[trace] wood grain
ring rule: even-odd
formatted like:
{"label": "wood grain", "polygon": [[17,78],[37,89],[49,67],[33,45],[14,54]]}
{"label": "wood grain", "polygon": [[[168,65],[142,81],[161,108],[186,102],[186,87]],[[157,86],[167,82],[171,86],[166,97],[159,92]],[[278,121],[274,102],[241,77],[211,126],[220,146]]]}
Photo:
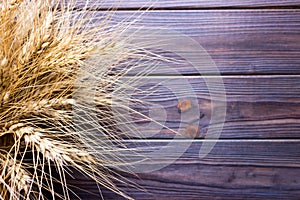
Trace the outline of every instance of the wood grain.
{"label": "wood grain", "polygon": [[[218,80],[221,76],[212,68],[202,68],[206,61],[183,40],[173,44],[176,51],[156,50],[158,54],[172,58],[179,62],[170,64],[166,70],[166,63],[161,63],[151,76],[136,83],[147,95],[141,94],[133,96],[150,102],[152,107],[132,104],[132,107],[148,115],[157,108],[162,108],[166,113],[166,121],[163,113],[156,113],[157,120],[173,130],[177,130],[185,137],[203,138],[198,140],[172,139],[175,135],[169,130],[151,126],[146,119],[136,124],[147,139],[128,140],[127,145],[135,148],[144,155],[155,155],[152,158],[136,166],[136,169],[154,168],[164,164],[168,167],[145,173],[138,173],[138,177],[122,172],[125,177],[141,186],[144,190],[117,183],[126,193],[136,199],[198,200],[203,199],[299,199],[300,193],[300,49],[300,2],[296,0],[243,0],[239,1],[231,0],[193,0],[181,1],[177,0],[145,1],[132,0],[128,1],[110,0],[101,1],[91,0],[87,6],[95,15],[95,23],[108,12],[102,12],[110,8],[118,9],[110,19],[112,24],[137,19],[131,28],[146,30],[173,30],[195,41],[205,49],[214,61],[223,79],[227,99],[226,104],[227,114],[221,136],[211,152],[203,158],[199,158],[199,150],[206,144],[214,144],[214,140],[207,140],[207,130],[215,125],[210,121],[212,109],[222,108],[224,102],[217,99],[213,102],[207,87],[207,80],[213,85],[213,92],[217,94],[222,92]],[[68,182],[73,185],[75,192],[83,199],[101,199],[97,185],[80,174],[73,172],[76,179],[69,177]],[[101,188],[104,199],[123,199],[113,193]],[[149,43],[164,43],[158,38],[153,41],[149,39],[147,34],[141,34],[140,37]],[[82,8],[86,1],[77,0],[77,8]],[[190,145],[184,153],[176,160],[177,156],[186,145]],[[164,36],[172,39],[173,35],[166,31]],[[197,60],[195,64],[186,63],[188,59]],[[127,159],[137,159],[130,154],[123,157]],[[187,59],[179,55],[177,51],[190,57]],[[187,87],[192,87],[192,96]],[[165,84],[173,85],[171,89]],[[153,11],[144,12],[148,8]],[[87,191],[75,189],[79,187]],[[171,148],[169,142],[173,142]]]}
{"label": "wood grain", "polygon": [[[243,140],[227,141],[220,140],[209,155],[202,159],[198,158],[199,149],[202,144],[202,141],[195,141],[181,158],[165,168],[152,172],[144,173],[140,173],[138,178],[127,174],[123,174],[132,181],[141,185],[147,192],[137,189],[120,185],[126,192],[136,199],[262,199],[298,199],[300,192],[300,164],[299,160],[300,154],[300,141],[276,140],[278,141],[247,141]],[[99,195],[97,187],[85,178],[78,176],[79,180],[69,180],[72,185],[81,187],[86,190],[95,193],[94,195],[76,190],[81,197],[92,199],[98,199]],[[141,142],[135,141],[133,145],[148,151],[155,151],[167,145],[169,141],[147,141]],[[157,165],[163,163],[169,163],[168,156],[160,157],[145,163],[145,165]],[[104,199],[123,199],[105,191],[104,192]],[[183,141],[177,141],[178,148],[182,145]]]}
{"label": "wood grain", "polygon": [[[185,137],[194,137],[197,131],[188,130],[188,126],[195,126],[199,132],[196,137],[207,137],[207,129],[212,129],[217,121],[211,123],[211,117],[212,109],[218,110],[223,106],[227,106],[227,113],[221,138],[300,138],[300,76],[230,76],[222,77],[226,94],[226,105],[217,99],[212,103],[210,93],[221,94],[223,91],[219,85],[220,77],[208,76],[182,77],[158,77],[160,76],[141,79],[133,85],[143,92],[135,96],[133,91],[129,90],[121,91],[127,93],[130,98],[134,97],[147,102],[147,106],[143,105],[131,106],[135,109],[153,118],[158,122],[163,124],[167,127],[179,132]],[[157,126],[153,122],[151,126],[149,119],[134,124],[144,137],[151,135],[151,138],[173,138],[175,134],[161,126]],[[185,111],[181,112],[177,105],[187,100],[191,104]],[[212,85],[209,92],[207,84]],[[213,131],[210,136],[215,136]]]}
{"label": "wood grain", "polygon": [[[132,0],[128,1],[122,0],[90,0],[88,6],[93,9],[98,8],[105,9],[115,7],[124,9],[133,8],[137,9],[142,8],[147,8],[149,7],[155,9],[155,8],[176,9],[185,8],[183,9],[192,8],[232,8],[236,7],[241,8],[258,8],[269,7],[296,6],[300,6],[299,1],[295,0],[284,0],[286,1],[278,0],[242,0],[238,1],[232,0],[225,1],[219,0],[212,1],[208,0],[187,0],[183,1],[177,0]],[[82,7],[86,4],[86,0],[76,0],[78,7]]]}
{"label": "wood grain", "polygon": [[[296,9],[288,10],[279,10],[267,9],[265,10],[209,10],[187,11],[154,11],[143,13],[127,11],[117,12],[111,17],[111,23],[116,23],[126,20],[128,21],[139,18],[130,28],[144,30],[148,34],[139,34],[139,40],[146,41],[151,44],[167,44],[171,43],[176,50],[171,52],[161,52],[158,54],[173,57],[177,60],[181,60],[176,55],[177,51],[181,52],[188,56],[188,60],[196,60],[193,65],[184,62],[180,62],[170,66],[180,74],[199,74],[199,67],[201,70],[201,74],[216,74],[215,70],[201,68],[205,60],[191,46],[186,44],[185,40],[173,42],[174,34],[194,40],[196,44],[204,48],[214,61],[221,74],[300,74],[300,10]],[[155,39],[148,39],[156,31],[161,31],[162,37],[155,37]],[[95,12],[95,20],[103,16],[103,12]],[[169,33],[174,30],[177,33]]]}

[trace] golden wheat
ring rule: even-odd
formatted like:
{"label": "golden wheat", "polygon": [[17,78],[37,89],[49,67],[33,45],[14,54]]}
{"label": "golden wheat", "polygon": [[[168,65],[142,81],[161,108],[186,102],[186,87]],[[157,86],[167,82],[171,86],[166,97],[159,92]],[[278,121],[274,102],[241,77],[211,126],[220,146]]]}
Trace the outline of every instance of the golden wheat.
{"label": "golden wheat", "polygon": [[[116,131],[111,113],[111,104],[118,104],[112,100],[111,88],[121,84],[120,77],[133,67],[130,59],[135,59],[141,57],[141,52],[127,44],[118,34],[126,27],[110,26],[107,22],[106,17],[97,25],[91,23],[92,13],[85,10],[74,11],[74,4],[52,0],[5,0],[0,3],[0,137],[0,199],[46,199],[43,191],[50,191],[52,200],[56,198],[69,199],[70,188],[68,186],[65,175],[70,167],[80,171],[103,186],[129,199],[129,197],[117,188],[113,181],[119,178],[109,167],[117,167],[124,164],[117,154],[118,150],[124,150],[120,143],[115,144],[112,139],[121,140]],[[55,190],[54,183],[60,183],[63,190],[62,194],[58,194]],[[94,67],[101,68],[96,75],[90,73]],[[84,81],[86,77],[97,77],[97,81]],[[59,173],[59,177],[52,177],[53,170]],[[123,66],[123,70],[116,70],[116,66]],[[94,145],[99,146],[100,150],[95,150]],[[94,131],[101,133],[95,137]]]}

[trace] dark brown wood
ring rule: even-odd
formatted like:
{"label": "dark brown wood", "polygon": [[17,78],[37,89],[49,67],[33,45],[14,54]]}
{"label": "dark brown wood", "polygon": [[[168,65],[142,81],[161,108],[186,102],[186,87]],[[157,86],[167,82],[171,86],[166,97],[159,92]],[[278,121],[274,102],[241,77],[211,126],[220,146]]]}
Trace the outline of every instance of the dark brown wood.
{"label": "dark brown wood", "polygon": [[[300,138],[300,76],[227,76],[222,78],[226,94],[227,114],[222,133],[220,138]],[[222,94],[221,87],[215,87],[218,83],[220,77],[208,76],[197,76],[193,77],[153,77],[142,79],[134,84],[143,92],[142,94],[133,96],[147,102],[148,107],[136,105],[134,108],[144,113],[155,113],[151,116],[156,116],[155,120],[180,133],[185,137],[193,137],[198,131],[189,126],[195,126],[199,132],[197,137],[209,137],[206,135],[208,128],[215,126],[211,121],[211,116],[212,108],[218,109],[225,104],[218,100],[212,102],[210,93]],[[152,138],[171,138],[176,135],[167,129],[163,129],[159,126],[148,126],[149,120],[145,120],[136,125],[145,138],[149,132]],[[185,107],[185,111],[179,109],[183,102],[191,104]],[[206,85],[207,83],[215,85],[209,91]],[[130,96],[134,91],[128,90],[127,94]],[[165,111],[166,117],[163,116]],[[172,88],[168,87],[172,84]]]}
{"label": "dark brown wood", "polygon": [[[189,59],[198,59],[193,66],[186,62],[182,62],[170,66],[179,74],[200,74],[195,68],[200,68],[202,74],[216,74],[215,70],[207,68],[203,70],[203,60],[199,54],[190,46],[186,46],[185,39],[175,42],[171,39],[173,38],[171,31],[175,31],[179,34],[195,40],[195,43],[201,45],[209,54],[222,74],[300,74],[300,14],[300,10],[296,9],[288,10],[279,10],[267,9],[265,10],[208,10],[186,11],[154,11],[142,13],[128,11],[116,12],[112,17],[113,23],[123,21],[124,19],[133,20],[138,17],[139,19],[130,27],[146,31],[150,35],[156,31],[161,31],[164,36],[160,42],[160,37],[149,39],[146,34],[139,34],[140,40],[144,40],[148,43],[158,44],[171,43],[177,50],[188,54]],[[174,53],[169,52],[168,56],[180,60]],[[102,16],[103,12],[99,12],[95,15]],[[169,75],[172,72],[164,72]],[[165,55],[163,53],[158,54]]]}
{"label": "dark brown wood", "polygon": [[[266,0],[242,0],[238,1],[232,0],[225,1],[221,0],[216,0],[212,1],[208,0],[187,0],[183,1],[179,0],[132,0],[128,1],[122,0],[90,0],[88,6],[93,9],[98,8],[109,8],[116,7],[125,9],[132,8],[166,8],[171,9],[171,8],[175,9],[184,8],[219,8],[226,7],[226,8],[230,7],[249,8],[249,7],[254,8],[282,6],[300,6],[300,4],[298,0]],[[86,4],[87,0],[76,0],[78,6],[82,7]]]}
{"label": "dark brown wood", "polygon": [[[136,199],[198,200],[205,199],[300,199],[300,83],[300,2],[296,0],[255,0],[227,1],[193,0],[181,1],[177,0],[147,1],[132,0],[128,1],[110,0],[103,1],[91,0],[87,7],[95,12],[96,21],[104,14],[103,10],[118,8],[123,11],[109,12],[114,14],[110,19],[112,24],[138,19],[131,27],[143,30],[149,28],[155,30],[168,29],[183,34],[197,42],[209,53],[222,75],[227,97],[227,115],[221,136],[211,152],[203,158],[199,158],[199,149],[206,144],[214,144],[216,140],[199,140],[173,139],[174,135],[172,131],[165,129],[145,140],[128,141],[128,146],[135,147],[142,153],[149,153],[155,156],[135,168],[156,167],[163,164],[169,165],[167,167],[147,173],[138,173],[138,177],[125,173],[121,173],[131,181],[141,186],[145,190],[118,184],[126,193]],[[166,126],[179,132],[185,137],[207,138],[207,131],[210,126],[211,106],[217,109],[224,103],[217,99],[213,105],[205,81],[217,84],[218,74],[215,70],[208,68],[203,69],[204,61],[200,59],[194,66],[184,61],[173,51],[158,51],[158,54],[183,62],[169,64],[170,71],[165,70],[166,64],[162,64],[152,73],[158,77],[149,77],[138,85],[142,91],[148,92],[147,100],[164,108],[167,114]],[[81,199],[101,199],[96,184],[75,172],[76,179],[69,178],[68,182],[74,186],[82,188],[87,192],[74,189]],[[194,53],[192,46],[185,46],[186,42],[183,40],[172,44],[191,59],[199,58],[199,53]],[[147,138],[147,132],[158,131],[145,121],[138,124]],[[123,199],[113,193],[103,189],[103,199]],[[191,141],[190,147],[175,162],[176,154]],[[173,86],[171,90],[161,84],[149,91],[150,86],[169,81]],[[147,113],[156,106],[148,110],[138,104],[131,107]],[[144,42],[164,44],[158,38],[153,41],[145,37]],[[185,89],[187,85],[191,86],[197,98],[191,97],[191,92]],[[77,0],[77,7],[81,9],[86,1]],[[213,87],[214,92],[221,93],[220,87]],[[123,157],[126,159],[135,158],[130,154]],[[165,31],[167,37],[172,38],[171,32]],[[166,147],[173,141],[174,148]],[[162,119],[158,118],[158,122],[164,122],[162,114]],[[202,69],[201,76],[196,68]],[[195,109],[199,105],[200,113]],[[139,11],[149,9],[154,11]],[[174,77],[160,75],[175,75]],[[147,36],[142,33],[139,37]]]}
{"label": "dark brown wood", "polygon": [[[130,175],[122,174],[134,182],[140,184],[147,192],[130,187],[121,186],[123,190],[136,199],[262,199],[298,199],[300,192],[300,141],[279,140],[269,141],[258,140],[250,141],[240,140],[226,141],[220,140],[209,155],[202,159],[198,157],[199,150],[202,144],[202,141],[195,141],[180,159],[166,167],[157,171],[139,174],[139,178]],[[154,151],[168,145],[168,141],[147,141],[143,142],[135,141],[134,145],[149,152]],[[83,177],[75,181],[70,180],[72,184],[97,194],[98,190],[96,186]],[[170,162],[168,155],[165,155],[145,163],[145,165],[156,165]],[[87,193],[76,190],[81,197],[92,199],[98,199],[100,195],[88,195]],[[104,199],[122,199],[110,193],[104,192]],[[184,141],[178,141],[176,145],[180,146],[183,145]]]}

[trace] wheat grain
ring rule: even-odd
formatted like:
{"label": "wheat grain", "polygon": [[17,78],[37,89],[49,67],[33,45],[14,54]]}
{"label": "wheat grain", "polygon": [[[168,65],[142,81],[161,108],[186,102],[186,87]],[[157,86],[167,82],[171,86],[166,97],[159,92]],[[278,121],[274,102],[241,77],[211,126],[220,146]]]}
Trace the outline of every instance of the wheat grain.
{"label": "wheat grain", "polygon": [[[21,197],[28,199],[43,199],[43,190],[50,191],[53,199],[58,198],[69,199],[69,190],[65,174],[70,165],[103,186],[129,199],[129,197],[117,188],[113,181],[118,179],[118,175],[110,170],[111,166],[116,167],[127,164],[118,156],[118,152],[128,150],[119,143],[115,144],[112,140],[116,139],[121,140],[114,127],[114,117],[111,112],[111,105],[118,105],[112,98],[111,88],[117,86],[121,88],[126,86],[121,84],[120,77],[134,66],[127,60],[139,58],[142,50],[135,49],[126,40],[117,35],[127,27],[123,24],[118,27],[108,25],[106,17],[98,26],[91,25],[92,12],[85,11],[73,12],[74,7],[71,3],[66,5],[56,0],[5,0],[0,3],[1,8],[0,21],[0,165],[2,171],[0,179],[0,199],[17,199]],[[61,182],[63,194],[57,194],[53,186],[54,182]],[[57,170],[59,177],[52,177],[51,170]],[[100,67],[96,74],[91,74],[90,69]],[[95,82],[88,80],[83,77],[97,77]],[[125,67],[121,70],[115,69],[118,65]],[[127,122],[120,113],[119,118]],[[96,150],[94,146],[99,146],[100,150]],[[5,137],[11,141],[7,144]],[[119,105],[123,110],[125,105]],[[29,154],[31,159],[25,159]],[[47,174],[45,168],[50,168]]]}
{"label": "wheat grain", "polygon": [[[26,171],[20,163],[16,163],[16,161],[12,158],[8,156],[8,159],[4,160],[3,157],[0,161],[2,168],[2,172],[0,178],[0,186],[1,184],[3,189],[0,193],[2,197],[5,196],[9,195],[11,199],[19,199],[21,196],[21,192],[23,192],[25,196],[26,195],[28,194],[32,180],[30,176],[28,171]],[[5,189],[6,187],[7,191],[13,190],[14,191],[9,193],[11,194],[7,194]]]}

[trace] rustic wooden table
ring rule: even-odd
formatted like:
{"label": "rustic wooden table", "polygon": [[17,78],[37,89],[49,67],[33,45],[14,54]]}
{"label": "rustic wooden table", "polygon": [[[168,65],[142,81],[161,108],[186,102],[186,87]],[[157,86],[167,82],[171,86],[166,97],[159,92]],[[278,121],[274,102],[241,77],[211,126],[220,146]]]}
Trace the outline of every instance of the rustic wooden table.
{"label": "rustic wooden table", "polygon": [[[132,187],[120,186],[129,195],[136,199],[232,199],[300,199],[300,0],[217,0],[213,1],[207,0],[159,0],[155,2],[135,0],[122,1],[114,0],[98,1],[94,0],[90,2],[94,11],[101,12],[110,7],[117,4],[119,8],[113,17],[117,20],[121,20],[145,9],[152,7],[133,26],[154,27],[158,29],[165,27],[175,30],[192,38],[204,47],[212,58],[220,71],[225,87],[227,99],[227,114],[221,136],[211,152],[205,158],[199,158],[199,147],[205,140],[204,135],[210,124],[209,118],[211,114],[210,104],[211,100],[205,84],[205,80],[212,80],[220,75],[209,72],[200,74],[188,65],[174,65],[174,69],[178,70],[182,74],[176,78],[190,83],[197,95],[197,100],[202,116],[197,127],[199,134],[187,150],[177,161],[162,169],[153,172],[141,173],[136,177],[124,174],[127,178],[144,188],[146,192]],[[68,180],[74,185],[82,188],[87,191],[76,191],[82,199],[100,199],[97,186],[90,181],[78,176],[78,180]],[[169,115],[168,126],[174,129],[178,128],[178,120],[181,114],[178,110],[178,99],[168,98],[160,104],[166,107]],[[152,139],[139,141],[139,145],[147,144],[157,148],[165,146],[172,138],[172,134],[165,130]],[[103,192],[104,199],[123,199],[107,191]],[[168,90],[162,90],[159,95],[165,96],[172,95]],[[169,162],[162,157],[160,161],[153,161],[150,165],[156,162]],[[195,120],[192,115],[186,125]],[[79,1],[78,6],[82,6],[85,1]],[[176,142],[180,147],[181,142],[179,138]],[[165,79],[169,76],[161,76],[157,78]],[[197,56],[190,52],[192,57]]]}

